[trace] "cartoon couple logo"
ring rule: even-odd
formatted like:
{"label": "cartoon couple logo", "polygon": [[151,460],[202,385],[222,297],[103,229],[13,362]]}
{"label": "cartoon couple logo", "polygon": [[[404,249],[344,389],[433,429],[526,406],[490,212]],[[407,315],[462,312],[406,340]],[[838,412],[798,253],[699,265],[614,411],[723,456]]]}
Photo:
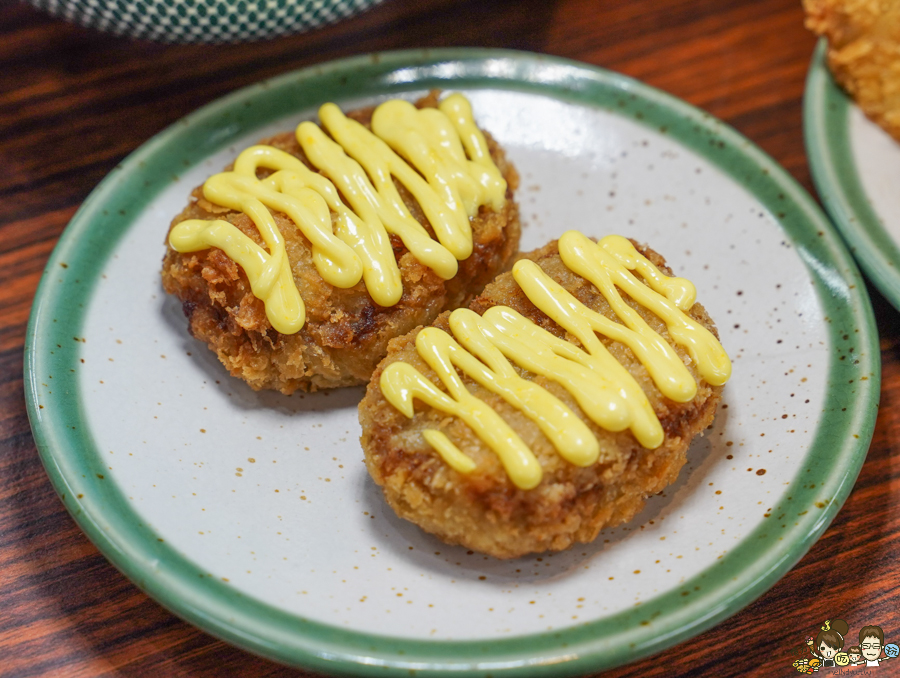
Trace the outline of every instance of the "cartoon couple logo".
{"label": "cartoon couple logo", "polygon": [[859,644],[851,646],[844,650],[845,638],[850,626],[843,620],[837,619],[825,621],[814,640],[811,636],[806,639],[807,648],[800,651],[805,655],[807,651],[812,658],[801,657],[792,665],[801,673],[816,673],[820,668],[839,667],[877,667],[887,661],[900,655],[900,647],[893,643],[885,645],[882,627],[872,625],[868,625],[861,628],[858,634]]}

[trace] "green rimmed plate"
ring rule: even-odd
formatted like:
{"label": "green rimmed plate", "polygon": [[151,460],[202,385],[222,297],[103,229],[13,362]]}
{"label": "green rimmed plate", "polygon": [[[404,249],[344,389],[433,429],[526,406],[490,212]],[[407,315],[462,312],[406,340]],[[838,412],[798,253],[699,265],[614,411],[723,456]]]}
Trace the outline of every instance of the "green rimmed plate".
{"label": "green rimmed plate", "polygon": [[[842,505],[860,468],[874,427],[880,376],[877,340],[869,303],[855,266],[817,206],[778,165],[724,124],[676,99],[621,76],[570,61],[519,53],[477,50],[388,53],[350,59],[292,73],[230,95],[182,120],[135,152],[96,189],[73,220],[50,260],[35,302],[26,349],[27,399],[35,438],[51,480],[78,523],[111,561],[164,606],[215,635],[277,660],[318,670],[369,675],[433,673],[561,675],[600,670],[662,650],[722,620],[760,595],[806,552]],[[158,271],[167,223],[182,207],[191,188],[231,160],[243,145],[309,117],[327,99],[349,108],[391,96],[415,96],[432,87],[465,91],[480,123],[502,143],[520,171],[524,249],[537,246],[574,226],[594,236],[616,231],[650,243],[698,285],[700,299],[717,323],[736,367],[714,427],[693,445],[681,477],[627,526],[603,532],[595,543],[554,554],[501,562],[444,545],[391,515],[361,465],[355,409],[362,389],[290,397],[254,393],[226,375],[206,350],[187,337],[179,306],[161,292]]]}
{"label": "green rimmed plate", "polygon": [[897,179],[900,175],[900,144],[867,118],[831,77],[826,61],[827,43],[823,38],[815,50],[808,73],[804,102],[804,136],[814,182],[821,200],[866,275],[895,308],[900,309],[900,194],[897,190]]}

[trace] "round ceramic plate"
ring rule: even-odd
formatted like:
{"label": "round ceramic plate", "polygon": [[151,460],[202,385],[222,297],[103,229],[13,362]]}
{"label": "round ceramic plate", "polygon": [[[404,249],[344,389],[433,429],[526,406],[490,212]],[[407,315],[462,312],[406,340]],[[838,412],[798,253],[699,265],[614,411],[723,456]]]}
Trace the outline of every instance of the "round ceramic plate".
{"label": "round ceramic plate", "polygon": [[[409,672],[542,675],[578,674],[624,663],[675,644],[715,624],[759,596],[803,555],[832,519],[853,485],[872,434],[879,390],[879,354],[870,305],[855,266],[826,219],[807,194],[772,160],[724,124],[678,100],[622,76],[555,58],[499,51],[453,50],[385,54],[355,58],[296,72],[232,94],[177,123],[134,153],[96,189],[73,220],[51,258],[35,302],[27,343],[27,397],[35,438],[51,480],[78,523],[115,565],[163,605],[218,637],[277,660],[318,670],[369,675],[409,676]],[[313,117],[319,104],[332,99],[348,109],[396,96],[414,98],[435,87],[462,91],[471,99],[477,119],[506,149],[521,174],[522,249],[535,248],[573,226],[591,235],[621,233],[652,244],[678,272],[693,279],[735,363],[715,425],[693,444],[680,478],[625,527],[603,531],[593,544],[504,562],[446,545],[392,515],[363,467],[356,410],[362,387],[307,395],[256,393],[227,375],[210,352],[189,337],[179,304],[161,292],[159,272],[166,229],[194,186],[229,163],[244,145]]]}
{"label": "round ceramic plate", "polygon": [[851,251],[867,276],[896,309],[900,309],[900,194],[897,190],[897,181],[900,176],[900,144],[864,115],[860,108],[840,89],[831,76],[826,64],[827,44],[823,38],[817,46],[809,70],[804,101],[804,136],[814,182],[823,204],[847,242]]}

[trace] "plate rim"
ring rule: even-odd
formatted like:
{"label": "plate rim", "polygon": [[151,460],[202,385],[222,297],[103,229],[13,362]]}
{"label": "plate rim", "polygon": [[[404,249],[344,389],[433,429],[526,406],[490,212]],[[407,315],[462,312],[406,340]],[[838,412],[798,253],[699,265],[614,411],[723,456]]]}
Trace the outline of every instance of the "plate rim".
{"label": "plate rim", "polygon": [[[880,386],[880,356],[873,312],[859,272],[822,212],[802,187],[770,157],[726,124],[679,99],[620,74],[562,58],[508,50],[449,48],[387,52],[352,57],[302,69],[235,91],[186,116],[143,144],[110,173],[84,202],[54,248],[36,293],[25,342],[25,398],[34,438],[51,482],[80,528],[119,570],[167,609],[217,637],[277,661],[321,671],[371,675],[406,676],[411,669],[433,675],[470,674],[572,675],[620,665],[662,650],[703,631],[749,604],[777,581],[807,551],[832,520],[852,488],[873,434]],[[832,345],[829,375],[836,384],[859,378],[858,394],[826,392],[826,403],[836,414],[822,418],[806,460],[815,452],[825,454],[816,464],[838,471],[814,492],[794,480],[783,496],[783,512],[812,505],[810,499],[827,488],[829,497],[818,513],[805,510],[797,515],[785,548],[763,523],[719,561],[674,590],[650,599],[638,608],[561,630],[486,641],[437,641],[404,639],[348,630],[300,618],[251,599],[207,576],[141,525],[136,513],[110,517],[101,509],[109,502],[126,503],[116,487],[90,468],[90,460],[66,452],[92,446],[90,432],[73,425],[84,421],[76,374],[65,372],[81,338],[76,334],[53,350],[55,318],[68,328],[80,328],[77,300],[90,299],[92,284],[74,276],[90,274],[91,263],[102,262],[133,222],[133,217],[113,214],[117,196],[147,174],[177,163],[183,154],[203,153],[195,163],[247,131],[240,126],[241,110],[281,92],[284,99],[267,114],[269,122],[289,113],[297,99],[288,88],[321,81],[357,97],[438,86],[476,87],[537,92],[562,100],[613,110],[671,135],[722,169],[768,208],[782,204],[779,222],[806,265],[824,309],[830,313],[829,335]],[[190,126],[230,131],[189,143],[162,163],[158,155],[180,140]],[[859,332],[854,362],[838,340],[837,327]],[[142,201],[132,202],[138,214],[165,182],[149,185]],[[77,240],[98,231],[115,234],[111,243]],[[49,367],[61,367],[52,386],[41,380]],[[602,106],[595,98],[607,89],[617,105]],[[728,569],[752,554],[753,567],[738,567],[740,577]],[[724,165],[738,161],[745,176]],[[62,410],[51,417],[42,403]],[[252,126],[266,124],[258,116]]]}
{"label": "plate rim", "polygon": [[849,114],[854,105],[852,100],[834,81],[826,64],[827,40],[821,37],[813,53],[807,75],[803,101],[804,140],[812,177],[819,198],[850,250],[867,277],[896,309],[900,310],[900,245],[890,237],[866,197],[866,191],[860,179],[853,153],[849,130]]}

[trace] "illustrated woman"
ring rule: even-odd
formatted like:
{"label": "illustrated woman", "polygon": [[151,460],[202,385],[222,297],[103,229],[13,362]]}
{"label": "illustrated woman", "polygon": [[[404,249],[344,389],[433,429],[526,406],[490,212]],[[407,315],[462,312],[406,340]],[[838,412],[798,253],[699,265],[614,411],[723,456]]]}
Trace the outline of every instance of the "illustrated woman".
{"label": "illustrated woman", "polygon": [[835,655],[843,649],[844,643],[844,635],[849,631],[849,625],[843,620],[838,619],[833,621],[827,620],[817,635],[814,644],[814,653],[821,658],[823,667],[836,667],[834,659]]}

